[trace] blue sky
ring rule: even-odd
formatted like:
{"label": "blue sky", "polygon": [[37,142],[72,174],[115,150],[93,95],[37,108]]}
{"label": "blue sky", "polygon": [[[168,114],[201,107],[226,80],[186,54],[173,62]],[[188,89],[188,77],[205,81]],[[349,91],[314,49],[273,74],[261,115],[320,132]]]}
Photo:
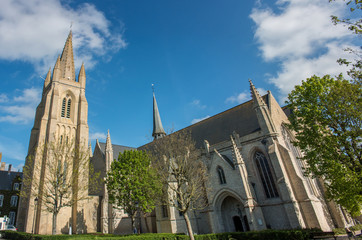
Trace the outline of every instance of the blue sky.
{"label": "blue sky", "polygon": [[89,106],[88,121],[91,141],[94,148],[96,138],[103,142],[109,128],[113,144],[137,147],[150,141],[152,132],[152,93],[151,84],[155,84],[155,92],[164,128],[178,130],[198,121],[228,109],[250,99],[248,79],[252,80],[262,94],[270,89],[281,105],[294,86],[313,74],[321,75],[328,74],[335,75],[346,70],[336,64],[336,59],[345,55],[342,48],[356,45],[357,40],[342,26],[334,26],[330,21],[330,15],[344,16],[349,13],[343,1],[331,3],[326,0],[255,0],[185,0],[181,1],[171,0],[110,0],[90,1],[30,0],[24,1],[2,0],[0,11],[0,150],[3,154],[3,161],[19,169],[24,163],[36,107],[39,103],[43,82],[49,67],[53,68],[56,58],[61,52],[72,23],[74,53],[77,72],[84,61],[87,78],[86,95]]}

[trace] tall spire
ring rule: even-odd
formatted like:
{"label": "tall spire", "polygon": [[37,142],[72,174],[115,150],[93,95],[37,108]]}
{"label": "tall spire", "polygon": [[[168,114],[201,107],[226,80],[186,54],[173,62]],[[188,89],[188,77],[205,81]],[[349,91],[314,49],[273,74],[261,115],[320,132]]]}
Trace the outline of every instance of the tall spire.
{"label": "tall spire", "polygon": [[72,38],[72,31],[70,30],[69,34],[64,47],[61,57],[60,61],[61,77],[70,80],[75,81],[75,76],[74,59],[73,55]]}
{"label": "tall spire", "polygon": [[152,137],[153,135],[154,139],[157,139],[161,138],[166,135],[166,134],[163,128],[159,112],[155,96],[154,92],[153,95],[153,130]]}

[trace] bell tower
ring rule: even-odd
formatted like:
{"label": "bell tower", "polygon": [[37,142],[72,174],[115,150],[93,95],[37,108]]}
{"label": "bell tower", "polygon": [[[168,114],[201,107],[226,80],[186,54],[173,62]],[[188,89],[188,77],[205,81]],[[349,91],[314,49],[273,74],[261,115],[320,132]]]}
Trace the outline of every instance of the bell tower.
{"label": "bell tower", "polygon": [[[68,36],[61,56],[57,58],[52,75],[50,68],[47,74],[44,84],[41,101],[37,108],[33,127],[31,131],[27,159],[25,165],[34,164],[41,166],[39,171],[32,166],[33,170],[33,175],[32,179],[24,179],[24,182],[28,182],[33,185],[35,181],[39,181],[37,192],[32,187],[26,194],[30,197],[20,199],[18,219],[18,227],[20,231],[30,232],[42,234],[51,234],[52,230],[52,214],[45,211],[41,196],[44,190],[43,182],[46,181],[46,162],[51,160],[44,153],[40,153],[37,147],[42,146],[57,139],[66,140],[72,140],[78,146],[87,148],[88,144],[88,126],[87,122],[88,110],[88,104],[85,95],[85,90],[86,78],[84,65],[82,64],[77,80],[75,74],[72,41],[72,31],[70,31]],[[64,208],[63,213],[58,216],[57,232],[60,233],[60,229],[64,227],[67,222],[73,227],[73,232],[76,232],[77,214],[78,203],[76,203],[71,207]],[[30,155],[34,161],[29,161]],[[35,196],[39,196],[35,202]]]}

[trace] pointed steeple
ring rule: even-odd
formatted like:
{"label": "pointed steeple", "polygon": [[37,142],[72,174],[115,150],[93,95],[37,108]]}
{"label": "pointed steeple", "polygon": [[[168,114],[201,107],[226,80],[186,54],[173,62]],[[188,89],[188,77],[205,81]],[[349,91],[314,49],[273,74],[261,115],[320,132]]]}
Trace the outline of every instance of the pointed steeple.
{"label": "pointed steeple", "polygon": [[255,87],[250,79],[249,78],[250,88],[254,104],[254,106],[262,106],[266,105],[259,93]]}
{"label": "pointed steeple", "polygon": [[61,77],[72,81],[75,81],[75,76],[74,59],[73,55],[72,38],[72,31],[70,31],[63,50],[60,61]]}
{"label": "pointed steeple", "polygon": [[153,135],[154,139],[157,139],[161,138],[166,135],[166,134],[163,128],[159,112],[155,96],[154,92],[153,95],[153,130],[152,137]]}
{"label": "pointed steeple", "polygon": [[51,68],[49,68],[49,70],[47,74],[46,78],[44,82],[44,88],[46,88],[50,82],[51,74]]}
{"label": "pointed steeple", "polygon": [[83,89],[84,87],[85,89],[86,81],[86,76],[85,71],[84,64],[83,62],[78,76],[78,81]]}
{"label": "pointed steeple", "polygon": [[105,149],[106,151],[109,150],[107,151],[111,150],[114,151],[112,149],[112,145],[110,136],[109,129],[107,133],[106,144]]}
{"label": "pointed steeple", "polygon": [[108,129],[107,136],[105,150],[105,157],[106,167],[106,171],[108,171],[111,167],[111,165],[114,159],[113,158],[113,150],[110,135],[109,131]]}

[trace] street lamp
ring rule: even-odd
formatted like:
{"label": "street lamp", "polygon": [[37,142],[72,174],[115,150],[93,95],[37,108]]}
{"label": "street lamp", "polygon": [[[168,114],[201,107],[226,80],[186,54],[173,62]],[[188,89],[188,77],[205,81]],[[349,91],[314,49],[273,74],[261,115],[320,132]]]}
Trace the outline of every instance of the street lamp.
{"label": "street lamp", "polygon": [[33,218],[32,231],[32,235],[34,232],[34,226],[35,222],[36,212],[38,200],[37,196],[34,200],[34,214]]}

